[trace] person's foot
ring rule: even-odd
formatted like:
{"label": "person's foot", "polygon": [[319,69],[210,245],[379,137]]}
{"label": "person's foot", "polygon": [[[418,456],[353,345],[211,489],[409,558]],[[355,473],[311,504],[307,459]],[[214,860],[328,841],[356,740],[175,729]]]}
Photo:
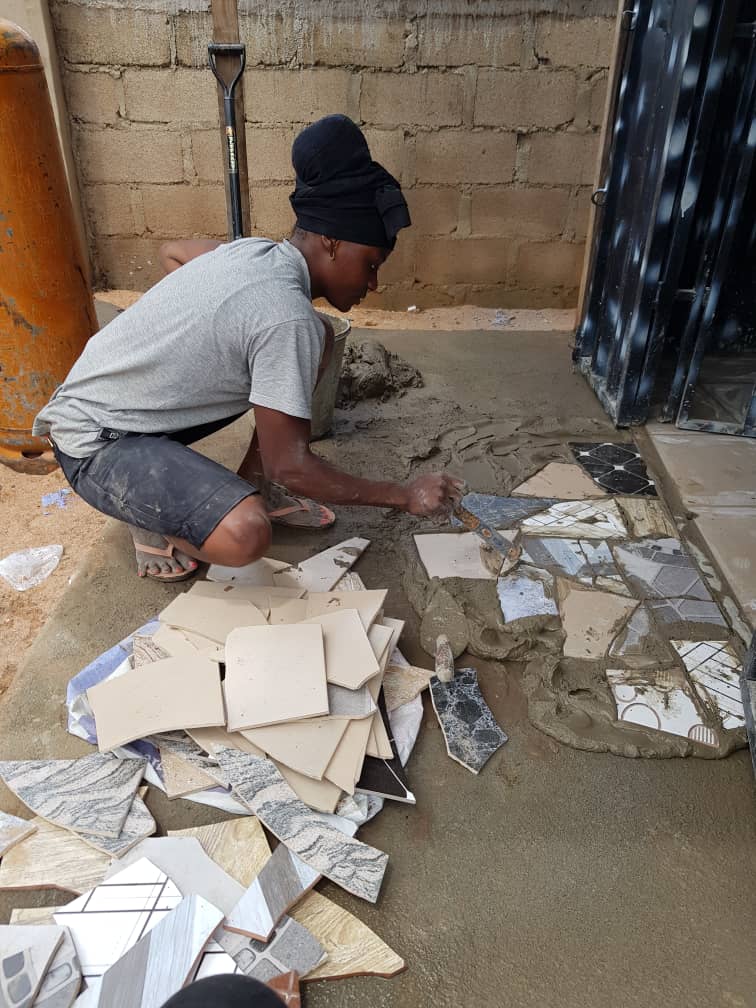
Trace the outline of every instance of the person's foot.
{"label": "person's foot", "polygon": [[134,543],[136,555],[138,577],[147,577],[166,582],[172,582],[184,580],[194,575],[198,566],[197,561],[176,548],[162,535],[128,525]]}
{"label": "person's foot", "polygon": [[282,488],[272,484],[267,484],[263,494],[271,523],[301,528],[323,529],[332,526],[336,520],[336,516],[333,511],[321,504],[307,498],[296,498],[286,493]]}

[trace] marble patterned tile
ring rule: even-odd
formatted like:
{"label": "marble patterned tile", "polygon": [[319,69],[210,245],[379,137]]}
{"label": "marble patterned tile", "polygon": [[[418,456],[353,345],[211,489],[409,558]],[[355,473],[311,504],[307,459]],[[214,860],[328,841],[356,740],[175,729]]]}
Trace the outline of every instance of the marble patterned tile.
{"label": "marble patterned tile", "polygon": [[200,896],[191,895],[186,897],[152,929],[141,937],[125,954],[104,973],[100,989],[100,1004],[114,1008],[159,1008],[189,982],[199,959],[212,934],[223,919],[223,913]]}
{"label": "marble patterned tile", "polygon": [[267,943],[276,925],[287,912],[321,877],[320,873],[311,868],[290,852],[283,842],[279,844],[260,873],[226,917],[224,928]]}
{"label": "marble patterned tile", "polygon": [[678,539],[669,538],[625,543],[614,547],[616,561],[640,598],[687,598],[710,602],[712,598],[693,559],[684,549]]}
{"label": "marble patterned tile", "polygon": [[614,659],[619,659],[624,664],[636,669],[657,669],[673,661],[673,653],[667,641],[656,632],[649,609],[643,603],[635,611],[610,646],[608,656]]}
{"label": "marble patterned tile", "polygon": [[673,672],[662,670],[655,673],[613,669],[607,669],[606,676],[617,706],[617,720],[656,730],[663,731],[710,746],[718,746],[717,733],[705,725],[692,697],[685,685]]}
{"label": "marble patterned tile", "polygon": [[31,1008],[45,976],[64,937],[64,929],[57,926],[0,925],[0,1008]]}
{"label": "marble patterned tile", "polygon": [[121,832],[143,774],[146,761],[141,759],[120,759],[106,754],[95,754],[72,760],[0,761],[0,776],[8,786],[31,811],[53,823],[75,831],[106,837],[117,838]]}
{"label": "marble patterned tile", "polygon": [[577,461],[593,479],[597,485],[607,492],[615,494],[657,496],[655,484],[648,474],[645,462],[633,443],[579,443],[571,442],[570,446]]}
{"label": "marble patterned tile", "polygon": [[[550,498],[519,498],[477,493],[469,493],[462,498],[462,505],[489,526],[495,529],[509,529],[515,527],[530,516],[546,510],[560,501]],[[453,517],[451,525],[460,526],[461,522]]]}
{"label": "marble patterned tile", "polygon": [[728,644],[717,641],[704,641],[700,642],[673,640],[672,644],[682,660],[696,691],[703,702],[718,710],[724,729],[736,729],[745,727],[745,714],[740,685],[741,662]]}
{"label": "marble patterned tile", "polygon": [[443,682],[434,675],[430,682],[432,703],[444,737],[448,755],[474,774],[478,774],[493,754],[508,741],[508,737],[498,724],[483,697],[478,683],[477,672],[471,668],[464,668],[456,671],[452,681]]}
{"label": "marble patterned tile", "polygon": [[237,795],[278,839],[310,866],[355,895],[372,902],[377,900],[388,859],[386,854],[351,837],[346,837],[333,827],[324,816],[314,812],[299,800],[272,763],[235,750],[218,750],[219,762]]}
{"label": "marble patterned tile", "polygon": [[504,622],[506,624],[512,624],[548,617],[558,618],[558,610],[555,598],[555,584],[553,576],[547,571],[522,564],[514,571],[498,579],[497,590]]}
{"label": "marble patterned tile", "polygon": [[56,924],[69,928],[74,942],[84,978],[100,977],[143,936],[181,902],[182,894],[166,875],[146,859],[141,859],[55,912],[54,917]]}
{"label": "marble patterned tile", "polygon": [[103,837],[81,832],[77,834],[83,842],[116,858],[122,856],[143,839],[153,834],[156,829],[156,823],[140,794],[136,794],[121,833],[117,838]]}
{"label": "marble patterned tile", "polygon": [[332,590],[345,573],[353,566],[370,544],[370,540],[354,537],[319,553],[312,557],[300,562],[297,566],[274,574],[273,578],[275,586],[303,588],[310,592],[327,592]]}
{"label": "marble patterned tile", "polygon": [[524,535],[555,536],[577,538],[610,539],[627,538],[628,533],[618,506],[612,499],[597,501],[569,501],[557,502],[547,509],[525,519],[520,525]]}
{"label": "marble patterned tile", "polygon": [[604,586],[611,582],[619,593],[627,591],[610,549],[605,541],[583,540],[555,537],[542,538],[529,536],[523,539],[521,558],[522,562],[557,573],[564,577],[572,578],[590,587]]}
{"label": "marble patterned tile", "polygon": [[151,664],[157,661],[163,660],[171,656],[170,652],[166,650],[155,642],[152,635],[144,635],[134,634],[132,640],[132,661],[133,667],[139,667],[143,665]]}
{"label": "marble patterned tile", "polygon": [[33,1008],[70,1008],[79,994],[82,983],[82,974],[74,943],[68,930],[64,929],[63,939],[50,964],[33,1003]]}
{"label": "marble patterned tile", "polygon": [[199,744],[184,731],[170,731],[151,736],[151,740],[159,749],[162,757],[165,752],[170,752],[210,780],[208,787],[220,786],[227,789],[228,784],[214,757],[205,754]]}
{"label": "marble patterned tile", "polygon": [[37,828],[33,822],[0,811],[0,859],[17,844],[33,834]]}

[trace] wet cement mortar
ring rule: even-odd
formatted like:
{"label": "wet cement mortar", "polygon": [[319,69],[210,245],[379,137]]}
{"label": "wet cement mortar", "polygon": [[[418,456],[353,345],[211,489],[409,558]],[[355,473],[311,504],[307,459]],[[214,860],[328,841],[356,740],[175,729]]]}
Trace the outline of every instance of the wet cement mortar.
{"label": "wet cement mortar", "polygon": [[[597,681],[597,671],[559,662],[560,628],[535,625],[516,637],[501,628],[491,583],[429,582],[416,564],[412,533],[440,530],[434,523],[378,509],[341,509],[336,527],[321,534],[277,528],[272,555],[293,562],[356,534],[373,542],[356,567],[368,586],[388,588],[386,613],[407,620],[402,647],[409,661],[428,667],[428,646],[441,625],[465,649],[456,664],[476,667],[485,699],[511,739],[476,778],[448,759],[427,696],[420,738],[407,770],[417,807],[390,804],[359,836],[391,854],[384,887],[376,907],[356,900],[329,882],[318,888],[373,928],[407,960],[408,971],[390,980],[363,978],[307,985],[308,1008],[360,1006],[410,1008],[429,1001],[442,1007],[505,1003],[526,1008],[558,1003],[561,1008],[604,1006],[608,989],[617,1004],[640,1008],[652,1003],[711,1003],[746,1008],[756,981],[748,937],[752,926],[754,822],[745,810],[752,798],[750,762],[744,751],[723,760],[616,759],[604,744],[574,748],[591,733],[562,715],[576,684]],[[367,401],[336,414],[333,436],[316,444],[316,451],[354,473],[377,479],[405,479],[446,466],[478,491],[505,493],[551,459],[568,457],[567,440],[621,439],[570,362],[568,339],[550,334],[424,333],[381,333],[384,344],[420,369],[426,386],[385,402]],[[65,732],[65,684],[83,665],[164,607],[182,587],[136,582],[127,533],[113,522],[91,552],[34,645],[0,708],[0,758],[72,757],[92,750]],[[224,819],[226,815],[184,800],[170,802],[151,787],[147,799],[162,831]],[[238,464],[250,434],[247,420],[209,440],[206,451],[228,465]],[[61,892],[0,893],[0,922],[14,906],[61,903]],[[7,791],[0,790],[0,808],[23,811]],[[717,941],[701,941],[700,921]],[[567,725],[577,738],[556,741]],[[563,727],[549,731],[552,717]]]}

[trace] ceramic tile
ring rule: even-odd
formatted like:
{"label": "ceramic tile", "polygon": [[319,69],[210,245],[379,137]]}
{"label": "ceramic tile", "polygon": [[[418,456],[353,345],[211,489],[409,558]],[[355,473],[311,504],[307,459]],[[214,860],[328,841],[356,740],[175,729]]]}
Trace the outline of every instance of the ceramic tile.
{"label": "ceramic tile", "polygon": [[166,795],[170,800],[217,787],[219,782],[197,767],[187,763],[183,757],[167,748],[159,746],[161,769]]}
{"label": "ceramic tile", "polygon": [[31,811],[53,823],[75,831],[115,838],[119,836],[126,819],[144,771],[146,760],[121,760],[111,756],[94,754],[79,759],[67,760],[0,761],[0,775],[8,786]]}
{"label": "ceramic tile", "polygon": [[387,665],[392,653],[398,646],[399,641],[406,625],[406,621],[394,618],[383,616],[378,625],[391,630],[392,634],[388,648],[388,654],[386,660]]}
{"label": "ceramic tile", "polygon": [[193,657],[172,658],[133,670],[89,688],[86,693],[95,717],[99,749],[104,753],[139,738],[170,730],[226,724],[218,664],[199,655]]}
{"label": "ceramic tile", "polygon": [[334,611],[340,608],[347,609],[357,609],[364,626],[367,632],[378,617],[383,607],[387,593],[386,589],[351,592],[337,591],[322,593],[310,592],[307,597],[308,608],[307,613],[308,618]]}
{"label": "ceramic tile", "polygon": [[453,680],[443,683],[435,674],[430,681],[430,689],[433,706],[444,736],[448,755],[474,774],[478,773],[490,758],[509,738],[497,723],[480,690],[476,670],[469,668],[456,670]]}
{"label": "ceramic tile", "polygon": [[171,657],[171,653],[166,650],[158,644],[155,643],[153,636],[144,636],[135,634],[132,639],[132,663],[133,667],[138,667]]}
{"label": "ceramic tile", "polygon": [[720,716],[724,729],[736,729],[745,727],[745,715],[740,686],[740,676],[742,664],[730,646],[718,641],[695,642],[674,640],[672,644],[682,660],[698,695],[703,702],[714,707]]}
{"label": "ceramic tile", "polygon": [[379,671],[378,663],[357,609],[341,609],[336,611],[308,618],[306,623],[316,623],[322,627],[325,657],[326,677],[329,683],[353,690],[359,689],[365,682]]}
{"label": "ceramic tile", "polygon": [[383,688],[388,712],[392,711],[414,699],[417,695],[428,687],[433,671],[411,666],[404,667],[391,665],[387,668],[383,681]]}
{"label": "ceramic tile", "polygon": [[664,599],[648,599],[647,606],[652,611],[655,622],[662,627],[666,625],[676,629],[681,623],[712,624],[712,630],[706,632],[715,633],[713,627],[721,627],[724,637],[727,633],[727,625],[716,603],[712,601],[704,601],[682,598],[668,598]]}
{"label": "ceramic tile", "polygon": [[314,780],[321,780],[330,761],[348,725],[346,718],[321,717],[258,728],[244,731],[245,737],[273,759]]}
{"label": "ceramic tile", "polygon": [[355,790],[362,793],[377,795],[389,799],[415,805],[416,799],[409,787],[406,775],[399,759],[391,731],[382,691],[379,698],[379,710],[376,717],[380,717],[385,732],[389,755],[385,757],[381,756],[366,755]]}
{"label": "ceramic tile", "polygon": [[228,636],[235,628],[267,624],[265,617],[253,604],[245,600],[236,601],[224,598],[212,598],[197,594],[191,590],[175,597],[172,601],[160,614],[161,622],[175,628],[194,633],[218,643],[223,644]]}
{"label": "ceramic tile", "polygon": [[683,682],[672,673],[665,671],[639,673],[634,671],[607,669],[606,676],[617,704],[617,720],[671,733],[706,745],[715,746],[719,743],[716,733],[704,724],[693,700]]}
{"label": "ceramic tile", "polygon": [[273,574],[289,568],[291,564],[270,558],[262,558],[248,565],[241,567],[230,567],[214,564],[209,567],[206,578],[210,581],[227,582],[256,586],[274,587]]}
{"label": "ceramic tile", "polygon": [[257,756],[265,755],[259,748],[251,743],[239,732],[229,732],[223,727],[204,728],[191,729],[186,732],[208,755],[213,755],[217,748],[236,748]]}
{"label": "ceramic tile", "polygon": [[517,570],[498,579],[497,584],[497,591],[505,624],[520,624],[524,620],[531,621],[535,618],[540,621],[545,617],[557,617],[558,611],[554,595],[554,578],[549,572],[521,564]]}
{"label": "ceramic tile", "polygon": [[711,596],[692,557],[685,552],[678,539],[645,540],[618,545],[614,549],[616,560],[627,578],[641,598],[688,598],[710,602]]}
{"label": "ceramic tile", "polygon": [[655,631],[650,612],[645,605],[640,605],[632,615],[627,623],[614,640],[608,652],[609,658],[619,658],[625,665],[638,669],[659,668],[669,663],[673,656],[668,643]]}
{"label": "ceramic tile", "polygon": [[657,498],[640,496],[636,497],[617,497],[616,500],[625,519],[628,528],[633,538],[665,537],[676,538],[678,534],[676,527],[662,501]]}
{"label": "ceramic tile", "polygon": [[391,653],[391,646],[395,636],[395,629],[384,625],[381,623],[374,623],[368,632],[368,639],[372,650],[378,664],[375,675],[384,670]]}
{"label": "ceramic tile", "polygon": [[212,934],[223,919],[223,913],[200,896],[192,895],[186,897],[150,931],[144,935],[113,965],[104,973],[100,990],[100,1003],[111,1008],[161,1008],[167,999],[180,990],[189,982],[202,952]]}
{"label": "ceramic tile", "polygon": [[549,508],[524,520],[520,525],[524,534],[547,536],[553,535],[574,538],[612,539],[627,538],[627,531],[616,502],[608,499],[600,501],[582,502],[574,501],[558,502]]}
{"label": "ceramic tile", "polygon": [[[316,811],[331,813],[335,811],[342,794],[342,789],[324,776],[322,780],[316,780],[306,776],[281,763],[273,760],[275,766],[300,800]],[[363,723],[362,721],[349,721],[347,725]]]}
{"label": "ceramic tile", "polygon": [[57,888],[80,894],[101,881],[110,862],[110,855],[94,849],[74,833],[53,825],[36,816],[31,822],[36,826],[36,832],[25,841],[7,852],[0,863],[0,890]]}
{"label": "ceramic tile", "polygon": [[101,976],[116,962],[148,931],[181,902],[181,893],[166,875],[145,859],[141,859],[55,912],[55,923],[69,928],[75,945],[84,978]]}
{"label": "ceramic tile", "polygon": [[633,443],[617,443],[569,443],[577,461],[590,475],[598,486],[610,493],[616,494],[657,496],[654,481],[649,477],[644,460]]}
{"label": "ceramic tile", "polygon": [[370,540],[354,537],[321,552],[310,558],[300,562],[297,566],[273,575],[274,584],[279,586],[304,588],[309,592],[328,592],[334,587],[348,569],[355,563],[370,544]]}
{"label": "ceramic tile", "polygon": [[219,751],[218,758],[237,795],[261,820],[274,835],[313,868],[354,894],[372,902],[376,902],[388,859],[387,855],[352,838],[343,836],[321,815],[313,812],[298,799],[270,761],[257,759],[237,751],[228,749]]}
{"label": "ceramic tile", "polygon": [[289,917],[284,917],[266,944],[244,936],[223,930],[223,947],[211,943],[203,956],[196,974],[196,978],[221,973],[240,972],[266,983],[273,978],[294,970],[301,976],[306,976],[324,960],[326,955],[324,948],[306,927]]}
{"label": "ceramic tile", "polygon": [[239,897],[244,889],[249,886],[270,856],[270,851],[265,834],[258,819],[252,815],[230,819],[205,826],[168,831],[169,837],[192,837],[198,840],[207,856],[218,865],[241,886]]}
{"label": "ceramic tile", "polygon": [[555,537],[542,538],[538,537],[525,537],[523,541],[521,559],[523,563],[549,570],[562,576],[572,578],[587,586],[596,587],[599,580],[615,582],[617,590],[621,592],[627,591],[608,545],[605,541],[572,539]]}
{"label": "ceramic tile", "polygon": [[169,656],[178,658],[183,656],[196,657],[199,649],[191,642],[185,634],[171,627],[161,624],[158,629],[152,636],[152,642]]}
{"label": "ceramic tile", "polygon": [[320,873],[308,866],[289,851],[285,844],[280,843],[257,877],[235,906],[226,916],[224,928],[266,942],[277,924],[287,912],[321,878]]}
{"label": "ceramic tile", "polygon": [[82,983],[81,970],[73,941],[68,930],[64,929],[63,939],[48,968],[33,1004],[33,1008],[70,1008],[80,991]]}
{"label": "ceramic tile", "polygon": [[306,599],[293,598],[284,600],[281,605],[276,606],[271,609],[269,621],[271,625],[289,625],[301,622],[307,618],[308,610],[308,603]]}
{"label": "ceramic tile", "polygon": [[385,759],[390,759],[392,755],[392,749],[386,726],[378,709],[373,716],[372,721],[371,732],[369,736],[366,755],[374,758]]}
{"label": "ceramic tile", "polygon": [[22,925],[37,924],[55,926],[53,914],[57,908],[53,907],[34,907],[30,908],[16,908],[11,911],[9,923]]}
{"label": "ceramic tile", "polygon": [[45,976],[64,937],[63,928],[54,926],[29,926],[8,925],[0,927],[0,1008],[31,1008]]}
{"label": "ceramic tile", "polygon": [[557,590],[560,611],[565,637],[563,653],[565,657],[589,660],[603,659],[619,631],[639,605],[637,600],[609,593],[582,588],[563,579],[557,579]]}
{"label": "ceramic tile", "polygon": [[268,981],[267,986],[276,993],[283,1003],[288,1008],[301,1008],[301,1000],[299,980],[299,975],[294,970]]}
{"label": "ceramic tile", "polygon": [[226,668],[225,691],[228,714],[228,728],[232,731],[260,727],[286,721],[329,714],[329,704],[326,683],[322,628],[316,625],[250,627],[233,631],[226,641]]}
{"label": "ceramic tile", "polygon": [[325,772],[326,778],[348,794],[354,794],[356,781],[360,775],[372,726],[370,719],[355,719],[349,721],[346,731],[339,744]]}
{"label": "ceramic tile", "polygon": [[529,497],[552,498],[564,500],[581,500],[605,495],[607,491],[593,481],[578,465],[561,462],[551,462],[529,479],[512,490],[512,496],[518,497],[523,496]]}
{"label": "ceramic tile", "polygon": [[330,713],[332,717],[343,718],[362,718],[372,716],[376,710],[376,706],[370,692],[369,681],[357,690],[352,690],[329,684],[327,690]]}
{"label": "ceramic tile", "polygon": [[218,599],[234,602],[249,602],[259,611],[267,621],[271,604],[270,592],[265,588],[252,585],[245,585],[234,582],[204,581],[195,581],[189,594],[195,597]]}
{"label": "ceramic tile", "polygon": [[475,532],[450,532],[417,534],[413,538],[428,578],[460,578],[480,580],[493,580],[497,576],[485,566],[481,558],[481,539]]}
{"label": "ceramic tile", "polygon": [[33,822],[0,811],[0,860],[13,847],[35,832],[36,827]]}
{"label": "ceramic tile", "polygon": [[185,731],[171,731],[152,736],[148,739],[159,748],[162,757],[163,753],[169,752],[178,757],[195,770],[210,779],[209,787],[229,787],[220,769],[214,756],[205,754],[200,746]]}
{"label": "ceramic tile", "polygon": [[117,838],[102,837],[82,832],[77,834],[83,842],[114,857],[121,857],[141,840],[155,832],[156,824],[141,796],[137,793],[129,811],[121,833]]}
{"label": "ceramic tile", "polygon": [[[463,496],[462,503],[464,507],[494,529],[513,529],[525,519],[539,512],[544,511],[560,501],[552,498],[520,498],[474,493]],[[451,523],[456,526],[460,525],[459,519],[453,518]]]}

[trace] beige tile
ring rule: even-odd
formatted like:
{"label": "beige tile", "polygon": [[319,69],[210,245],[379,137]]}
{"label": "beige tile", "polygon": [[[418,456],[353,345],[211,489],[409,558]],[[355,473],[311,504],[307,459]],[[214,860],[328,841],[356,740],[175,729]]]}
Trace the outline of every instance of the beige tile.
{"label": "beige tile", "polygon": [[414,699],[417,695],[428,687],[433,671],[409,666],[404,667],[396,666],[388,666],[383,681],[384,694],[387,708],[389,712]]}
{"label": "beige tile", "polygon": [[346,730],[325,772],[326,779],[330,781],[349,794],[354,794],[356,781],[359,777],[366,752],[369,737],[372,727],[371,719],[356,719],[349,722]]}
{"label": "beige tile", "polygon": [[581,588],[573,583],[557,578],[557,590],[560,612],[565,633],[564,653],[565,657],[599,660],[604,658],[613,640],[639,604],[638,600],[614,594]]}
{"label": "beige tile", "polygon": [[372,719],[372,725],[366,752],[367,755],[384,759],[391,759],[393,755],[393,751],[388,736],[380,711],[376,711]]}
{"label": "beige tile", "polygon": [[164,731],[194,727],[204,727],[225,724],[225,716],[218,664],[199,656],[168,659],[135,669],[90,688],[87,693],[96,721],[99,749],[105,752],[131,741]]}
{"label": "beige tile", "polygon": [[364,626],[367,631],[377,619],[384,604],[387,593],[386,589],[352,592],[310,592],[307,597],[308,607],[307,616],[311,617],[333,611],[339,608],[348,609],[357,609]]}
{"label": "beige tile", "polygon": [[198,767],[191,765],[179,755],[163,747],[159,747],[166,795],[170,799],[178,798],[210,788],[218,787],[218,781],[211,777]]}
{"label": "beige tile", "polygon": [[[395,630],[380,623],[375,623],[368,632],[368,638],[378,664],[378,673],[386,667],[392,650],[392,644],[395,634]],[[377,692],[380,690],[376,690],[373,698],[377,701]],[[373,691],[371,688],[371,696]]]}
{"label": "beige tile", "polygon": [[336,611],[307,618],[306,623],[316,623],[322,627],[326,668],[326,675],[328,682],[351,689],[358,689],[370,678],[379,672],[378,662],[359,615],[357,609],[340,609]]}
{"label": "beige tile", "polygon": [[160,620],[172,627],[198,634],[222,645],[231,631],[240,627],[267,625],[265,617],[253,604],[244,600],[234,601],[223,598],[208,598],[191,591],[177,596],[160,614]]}
{"label": "beige tile", "polygon": [[266,588],[250,585],[243,585],[232,582],[228,583],[212,581],[195,581],[189,594],[205,598],[210,598],[236,602],[242,601],[251,602],[262,614],[267,619],[269,614],[270,606],[270,594]]}
{"label": "beige tile", "polygon": [[0,859],[4,856],[9,850],[35,832],[36,826],[32,822],[0,811]]}
{"label": "beige tile", "polygon": [[302,587],[309,591],[327,592],[332,589],[370,544],[369,540],[355,537],[323,551],[301,562],[294,568],[274,574],[273,579],[276,586]]}
{"label": "beige tile", "polygon": [[210,565],[207,574],[207,580],[214,581],[268,587],[274,587],[273,575],[290,567],[290,564],[270,558],[262,558],[241,568],[235,568],[219,565]]}
{"label": "beige tile", "polygon": [[210,728],[199,728],[188,730],[187,734],[203,749],[211,756],[217,747],[223,748],[227,747],[236,748],[262,758],[264,754],[259,748],[249,741],[239,732],[228,732],[224,727],[212,727]]}
{"label": "beige tile", "polygon": [[319,625],[299,625],[287,626],[261,626],[233,630],[226,640],[226,668],[225,691],[228,714],[228,728],[232,731],[259,727],[299,719],[329,714],[322,630]]}
{"label": "beige tile", "polygon": [[298,797],[309,806],[315,810],[330,813],[334,812],[342,793],[342,789],[324,777],[322,780],[315,780],[300,773],[285,765],[274,760],[276,767]]}
{"label": "beige tile", "polygon": [[103,879],[111,859],[109,855],[90,846],[73,833],[53,825],[40,817],[36,817],[29,821],[36,826],[36,832],[22,843],[7,852],[0,863],[0,890],[16,890],[53,888],[80,894],[98,884]]}
{"label": "beige tile", "polygon": [[390,642],[388,654],[390,659],[391,655],[398,644],[405,627],[405,621],[399,619],[383,616],[380,620],[380,625],[392,630],[392,637]]}
{"label": "beige tile", "polygon": [[[152,638],[153,642],[171,657],[179,657],[183,655],[196,656],[198,649],[184,634],[177,630],[162,623]],[[203,638],[204,643],[207,644],[207,640]]]}
{"label": "beige tile", "polygon": [[429,578],[436,577],[443,578],[456,577],[479,580],[495,580],[496,575],[483,564],[481,557],[481,541],[477,534],[470,532],[450,532],[448,533],[431,533],[415,534],[414,539],[418,554]]}
{"label": "beige tile", "polygon": [[551,462],[529,479],[510,492],[512,496],[526,496],[567,500],[579,500],[607,496],[607,492],[603,489],[579,466],[575,464],[559,462]]}
{"label": "beige tile", "polygon": [[320,781],[349,723],[345,718],[320,717],[247,730],[243,732],[245,738],[260,748],[271,758],[310,778]]}
{"label": "beige tile", "polygon": [[281,599],[278,604],[272,607],[270,613],[269,621],[271,625],[288,625],[298,623],[306,619],[308,612],[308,604],[306,599]]}
{"label": "beige tile", "polygon": [[205,826],[168,831],[168,835],[174,837],[194,837],[199,840],[206,854],[228,874],[245,888],[250,885],[270,856],[270,848],[261,824],[255,816],[243,816]]}
{"label": "beige tile", "polygon": [[658,537],[667,538],[678,538],[678,530],[671,519],[664,503],[655,497],[635,496],[615,498],[626,519],[628,529],[633,537],[640,538]]}

